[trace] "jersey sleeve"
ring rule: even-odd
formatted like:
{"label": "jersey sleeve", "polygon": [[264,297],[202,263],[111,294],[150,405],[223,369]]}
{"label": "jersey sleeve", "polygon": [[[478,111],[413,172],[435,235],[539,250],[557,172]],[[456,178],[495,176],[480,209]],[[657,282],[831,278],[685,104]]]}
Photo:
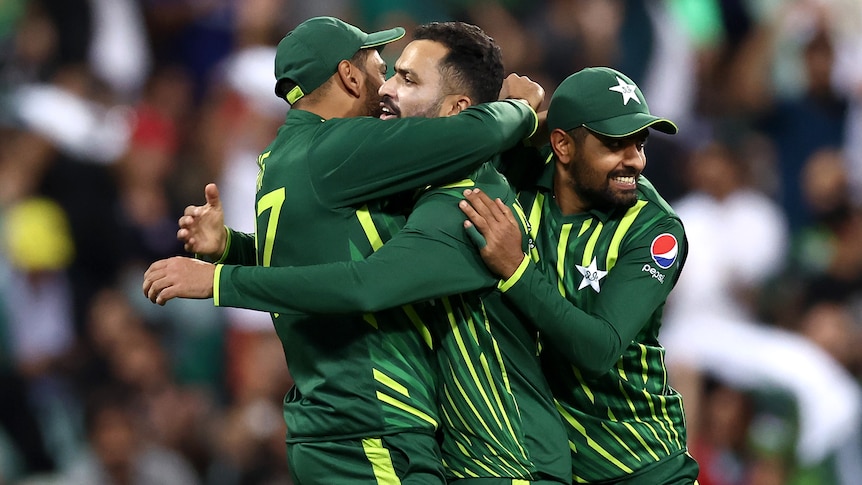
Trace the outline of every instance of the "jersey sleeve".
{"label": "jersey sleeve", "polygon": [[320,142],[310,150],[310,168],[317,193],[323,202],[334,207],[352,206],[370,199],[385,197],[408,190],[429,186],[435,186],[461,178],[498,153],[510,148],[531,135],[537,127],[537,115],[525,102],[505,100],[471,107],[455,116],[435,118],[406,118],[384,121],[372,118],[336,120],[336,123],[325,122],[316,138]]}
{"label": "jersey sleeve", "polygon": [[415,302],[485,288],[492,289],[498,280],[486,267],[462,227],[463,214],[457,206],[457,196],[463,188],[432,191],[424,195],[408,219],[406,226],[380,249],[365,260],[299,267],[249,267],[225,265],[218,267],[214,299],[216,306],[232,306],[272,312],[333,313],[374,312]]}
{"label": "jersey sleeve", "polygon": [[250,266],[256,265],[256,257],[255,238],[254,234],[240,232],[226,227],[227,235],[226,247],[223,255],[215,262]]}
{"label": "jersey sleeve", "polygon": [[[526,258],[514,276],[501,285],[505,296],[513,302],[543,334],[543,340],[553,346],[586,375],[595,376],[604,373],[616,363],[623,351],[638,334],[654,312],[662,306],[678,277],[687,253],[687,244],[681,223],[677,219],[668,218],[636,235],[626,244],[615,265],[605,278],[593,309],[590,314],[577,307],[562,294],[556,284],[556,275],[545,275],[533,262]],[[665,234],[674,235],[679,245],[679,252],[673,263],[666,269],[660,268],[651,256],[651,245],[654,239]]]}

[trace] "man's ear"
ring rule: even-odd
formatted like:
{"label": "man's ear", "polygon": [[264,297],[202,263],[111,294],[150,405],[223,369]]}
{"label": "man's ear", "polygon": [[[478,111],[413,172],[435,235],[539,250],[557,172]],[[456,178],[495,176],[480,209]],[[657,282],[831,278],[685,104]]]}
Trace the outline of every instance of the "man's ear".
{"label": "man's ear", "polygon": [[337,77],[341,86],[347,93],[356,98],[360,97],[362,92],[363,84],[365,81],[363,74],[359,68],[348,60],[343,60],[338,64],[337,71]]}
{"label": "man's ear", "polygon": [[468,97],[464,95],[454,95],[450,97],[453,99],[447,99],[448,110],[440,115],[445,116],[450,116],[458,114],[462,111],[468,108],[473,105],[472,100]]}
{"label": "man's ear", "polygon": [[558,160],[565,165],[568,165],[570,161],[574,158],[576,149],[574,141],[570,135],[559,128],[554,130],[550,134],[550,145]]}

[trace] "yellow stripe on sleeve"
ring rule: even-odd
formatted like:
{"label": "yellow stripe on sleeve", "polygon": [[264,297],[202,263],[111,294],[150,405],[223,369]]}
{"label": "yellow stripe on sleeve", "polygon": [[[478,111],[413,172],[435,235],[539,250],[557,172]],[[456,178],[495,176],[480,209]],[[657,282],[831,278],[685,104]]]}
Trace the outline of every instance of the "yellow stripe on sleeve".
{"label": "yellow stripe on sleeve", "polygon": [[525,271],[530,262],[530,258],[525,253],[522,261],[512,276],[505,280],[500,280],[498,283],[498,288],[501,292],[505,292],[513,286],[521,277]]}
{"label": "yellow stripe on sleeve", "polygon": [[410,397],[408,389],[402,385],[397,382],[393,379],[377,369],[373,369],[373,376],[375,380],[385,385],[389,388],[408,398]]}
{"label": "yellow stripe on sleeve", "polygon": [[213,282],[213,302],[216,307],[220,306],[220,275],[223,265],[221,264],[216,264],[214,273]]}
{"label": "yellow stripe on sleeve", "polygon": [[373,250],[376,251],[383,245],[382,239],[375,226],[367,205],[365,205],[356,211],[356,215],[365,234]]}
{"label": "yellow stripe on sleeve", "polygon": [[438,188],[444,189],[448,188],[471,187],[475,186],[475,182],[471,179],[467,178],[469,179],[464,179],[459,181],[444,185],[443,185]]}
{"label": "yellow stripe on sleeve", "polygon": [[383,446],[382,439],[378,438],[364,438],[362,442],[363,449],[371,465],[378,485],[400,485],[401,483],[396,473],[389,450]]}
{"label": "yellow stripe on sleeve", "polygon": [[436,428],[438,427],[437,421],[427,414],[392,397],[382,392],[377,391],[376,396],[380,401],[402,410],[419,418],[431,424]]}

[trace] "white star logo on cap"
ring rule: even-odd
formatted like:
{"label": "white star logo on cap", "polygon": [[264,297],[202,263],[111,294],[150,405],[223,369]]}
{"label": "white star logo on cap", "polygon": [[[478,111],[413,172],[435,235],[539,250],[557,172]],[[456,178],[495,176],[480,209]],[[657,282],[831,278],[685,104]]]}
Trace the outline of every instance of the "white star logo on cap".
{"label": "white star logo on cap", "polygon": [[628,104],[629,100],[633,100],[639,104],[641,104],[637,96],[636,92],[637,86],[633,84],[627,84],[624,80],[617,76],[618,85],[609,88],[609,90],[621,93],[623,100],[624,105]]}
{"label": "white star logo on cap", "polygon": [[607,271],[598,270],[595,256],[588,267],[585,267],[580,265],[576,265],[576,269],[584,276],[579,286],[578,291],[588,286],[589,286],[598,293],[600,292],[600,280],[607,275]]}

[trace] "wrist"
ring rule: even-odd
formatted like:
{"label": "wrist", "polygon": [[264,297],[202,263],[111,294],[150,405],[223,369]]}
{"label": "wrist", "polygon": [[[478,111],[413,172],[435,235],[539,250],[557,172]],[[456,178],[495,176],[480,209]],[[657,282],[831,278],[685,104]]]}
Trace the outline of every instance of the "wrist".
{"label": "wrist", "polygon": [[522,258],[517,267],[516,266],[509,276],[503,279],[498,282],[498,289],[504,292],[513,286],[519,280],[526,270],[531,260],[528,254],[524,253]]}
{"label": "wrist", "polygon": [[217,253],[213,255],[216,263],[223,262],[227,258],[228,252],[230,246],[230,242],[231,236],[229,228],[225,225],[223,225],[223,237],[220,242],[220,249]]}

